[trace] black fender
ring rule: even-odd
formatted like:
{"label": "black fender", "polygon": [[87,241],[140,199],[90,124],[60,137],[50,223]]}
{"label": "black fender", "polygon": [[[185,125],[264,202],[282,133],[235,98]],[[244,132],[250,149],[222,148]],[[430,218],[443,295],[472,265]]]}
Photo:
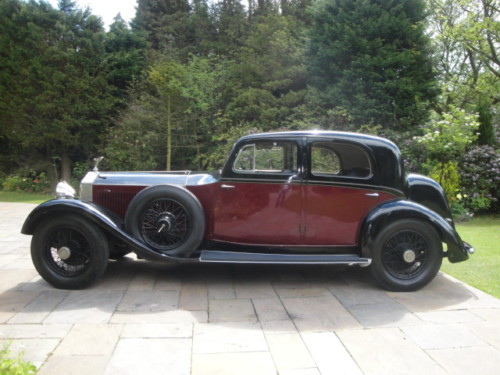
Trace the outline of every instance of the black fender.
{"label": "black fender", "polygon": [[111,212],[90,202],[87,202],[76,199],[54,199],[41,204],[34,209],[27,217],[21,230],[22,234],[32,235],[40,223],[49,220],[58,215],[76,215],[90,221],[99,227],[106,233],[131,247],[134,252],[139,256],[145,259],[160,261],[188,261],[190,258],[180,258],[166,254],[159,253],[151,249],[144,244],[133,237],[124,230],[123,220]]}
{"label": "black fender", "polygon": [[392,200],[381,204],[375,207],[366,217],[361,228],[361,237],[360,241],[362,254],[363,257],[371,258],[371,250],[374,240],[382,228],[397,220],[410,218],[425,221],[434,227],[440,236],[442,241],[447,244],[447,250],[446,255],[451,263],[461,262],[469,258],[469,253],[468,249],[470,246],[464,243],[452,225],[437,213],[422,205],[411,201],[401,200]]}

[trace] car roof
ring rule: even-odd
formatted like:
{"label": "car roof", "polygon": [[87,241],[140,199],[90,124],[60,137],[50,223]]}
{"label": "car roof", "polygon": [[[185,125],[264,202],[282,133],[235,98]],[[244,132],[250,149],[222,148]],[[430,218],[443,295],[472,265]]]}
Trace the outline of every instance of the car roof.
{"label": "car roof", "polygon": [[306,130],[304,131],[289,131],[275,132],[257,133],[243,137],[239,140],[243,141],[251,139],[274,138],[278,137],[280,138],[313,137],[335,138],[341,140],[356,140],[369,146],[385,147],[391,149],[393,152],[400,153],[399,148],[394,143],[387,139],[377,136],[360,133],[337,131],[315,130]]}

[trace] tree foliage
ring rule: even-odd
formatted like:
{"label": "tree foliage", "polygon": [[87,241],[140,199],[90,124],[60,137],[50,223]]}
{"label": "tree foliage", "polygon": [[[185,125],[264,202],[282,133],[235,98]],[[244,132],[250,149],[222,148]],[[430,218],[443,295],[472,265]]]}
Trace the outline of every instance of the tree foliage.
{"label": "tree foliage", "polygon": [[69,179],[71,171],[71,160],[78,157],[79,153],[89,152],[98,141],[98,136],[102,132],[112,102],[109,95],[110,89],[105,74],[106,70],[102,63],[105,59],[104,40],[104,33],[101,21],[87,10],[77,9],[74,3],[68,0],[61,0],[59,4],[60,10],[55,10],[45,3],[36,3],[32,1],[26,4],[18,4],[15,13],[11,13],[10,20],[14,29],[8,31],[1,51],[7,51],[12,48],[19,52],[5,56],[10,67],[10,80],[14,80],[15,84],[3,85],[2,100],[5,107],[2,115],[10,118],[5,122],[10,129],[9,140],[16,142],[25,150],[28,157],[37,155],[46,161],[56,158],[62,163],[62,177]]}
{"label": "tree foliage", "polygon": [[500,11],[498,1],[494,0],[428,0],[429,6],[432,11],[429,16],[429,33],[432,38],[434,60],[439,77],[444,88],[440,108],[446,112],[448,104],[462,107],[476,103],[478,99],[483,100],[487,99],[490,103],[494,104],[500,101],[498,94],[500,75],[500,61],[498,55],[500,47]]}
{"label": "tree foliage", "polygon": [[424,33],[425,25],[424,2],[419,0],[362,0],[358,1],[344,0],[320,0],[312,8],[313,23],[309,33],[309,46],[308,55],[314,83],[323,92],[323,99],[330,107],[341,107],[346,109],[352,117],[355,125],[378,125],[395,129],[408,129],[422,123],[426,118],[429,105],[437,94],[437,89],[428,49],[428,41]]}
{"label": "tree foliage", "polygon": [[259,131],[320,128],[324,129],[358,131],[384,135],[396,141],[403,149],[408,165],[417,170],[451,177],[442,183],[456,192],[456,177],[466,169],[463,159],[474,143],[496,147],[499,122],[499,0],[249,0],[138,0],[136,17],[130,26],[118,16],[105,32],[99,18],[68,0],[61,0],[56,10],[44,1],[0,0],[0,177],[13,172],[25,176],[69,176],[72,167],[80,173],[100,151],[108,157],[102,168],[121,169],[219,169],[232,143],[240,136]]}

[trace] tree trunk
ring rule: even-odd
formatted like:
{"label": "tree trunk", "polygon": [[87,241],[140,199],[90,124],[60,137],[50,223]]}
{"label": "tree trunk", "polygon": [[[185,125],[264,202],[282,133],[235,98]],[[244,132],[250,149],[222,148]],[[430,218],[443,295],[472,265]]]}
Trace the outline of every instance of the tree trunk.
{"label": "tree trunk", "polygon": [[169,171],[171,170],[171,166],[172,144],[172,134],[171,113],[171,99],[170,95],[168,95],[166,101],[167,101],[166,106],[167,104],[167,147],[166,166],[166,170]]}
{"label": "tree trunk", "polygon": [[67,152],[65,150],[61,156],[61,179],[68,182],[68,184],[71,180],[71,161]]}

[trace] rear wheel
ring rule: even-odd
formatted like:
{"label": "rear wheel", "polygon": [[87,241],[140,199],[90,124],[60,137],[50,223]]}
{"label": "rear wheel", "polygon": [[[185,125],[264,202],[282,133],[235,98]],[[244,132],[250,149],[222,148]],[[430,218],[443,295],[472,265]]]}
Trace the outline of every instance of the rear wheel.
{"label": "rear wheel", "polygon": [[64,289],[79,289],[87,287],[99,279],[105,272],[108,262],[109,251],[106,237],[98,227],[84,219],[74,216],[62,216],[42,223],[35,231],[31,243],[31,254],[34,265],[41,276],[54,287]]}
{"label": "rear wheel", "polygon": [[376,237],[372,251],[373,258],[371,268],[372,274],[377,281],[385,288],[392,291],[414,291],[428,284],[435,276],[439,270],[442,262],[442,245],[439,235],[431,225],[421,221],[410,219],[405,219],[393,223],[388,226]]}
{"label": "rear wheel", "polygon": [[133,200],[129,206],[125,220],[125,224],[128,231],[137,238],[141,240],[155,250],[169,255],[186,257],[192,254],[199,246],[204,236],[205,228],[205,220],[202,206],[195,196],[185,189],[179,187],[166,185],[150,187],[140,192]]}

